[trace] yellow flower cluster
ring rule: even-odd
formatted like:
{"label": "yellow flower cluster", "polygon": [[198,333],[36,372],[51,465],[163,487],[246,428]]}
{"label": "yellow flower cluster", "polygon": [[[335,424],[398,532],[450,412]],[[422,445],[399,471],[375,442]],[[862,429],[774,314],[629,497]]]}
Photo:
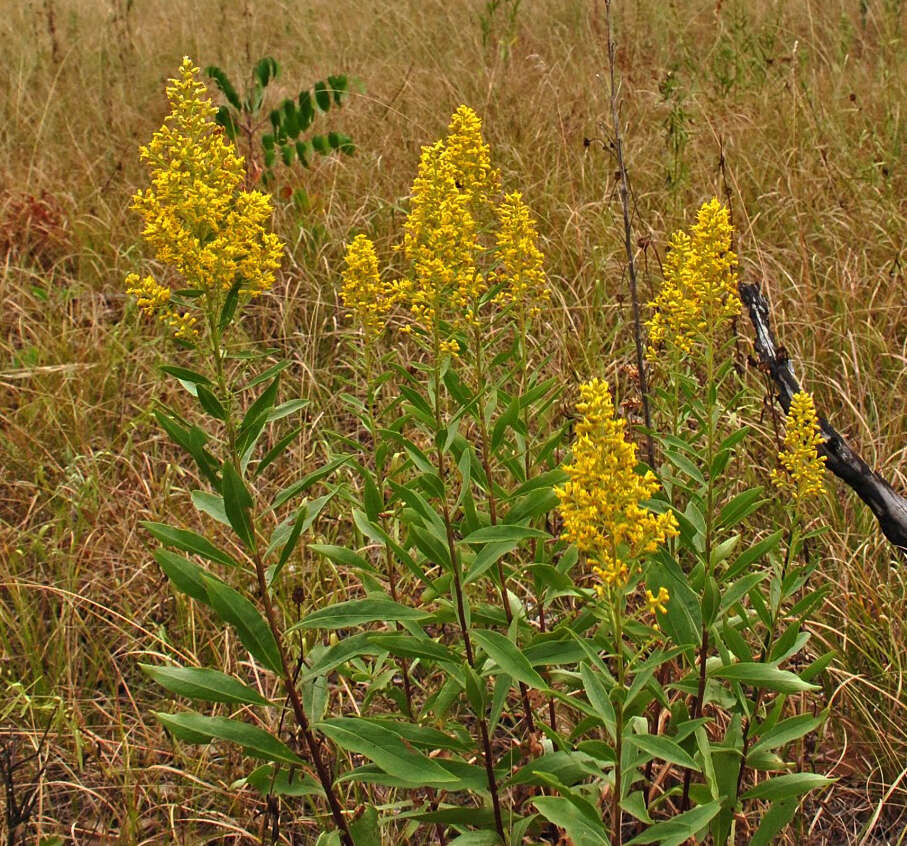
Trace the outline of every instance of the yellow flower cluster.
{"label": "yellow flower cluster", "polygon": [[500,182],[500,174],[491,166],[490,147],[483,140],[481,118],[467,105],[460,105],[452,116],[449,124],[444,154],[448,164],[455,176],[458,190],[467,196],[469,208],[475,215],[483,205],[489,204],[491,195],[497,192]]}
{"label": "yellow flower cluster", "polygon": [[155,281],[152,276],[140,277],[136,273],[127,274],[125,284],[127,293],[137,298],[137,305],[149,316],[156,316],[178,338],[190,340],[196,336],[195,324],[198,320],[187,312],[180,312],[173,308],[171,302],[171,289]]}
{"label": "yellow flower cluster", "polygon": [[786,421],[786,430],[783,449],[778,456],[782,469],[772,470],[771,478],[780,491],[790,495],[796,505],[811,496],[817,496],[824,492],[823,474],[826,457],[818,454],[817,447],[823,443],[813,399],[809,393],[801,391],[793,396]]}
{"label": "yellow flower cluster", "polygon": [[515,304],[523,316],[534,317],[539,314],[543,305],[549,301],[550,295],[543,268],[543,256],[537,244],[538,238],[536,226],[529,209],[523,201],[521,193],[513,192],[505,197],[497,211],[500,225],[496,238],[499,258],[503,269],[506,286],[495,299],[502,304]]}
{"label": "yellow flower cluster", "polygon": [[669,344],[686,353],[690,353],[699,338],[718,332],[722,323],[740,313],[741,305],[737,291],[736,254],[731,251],[732,228],[728,210],[715,198],[698,209],[697,222],[689,235],[681,231],[673,234],[664,264],[664,286],[650,306],[655,310],[647,325],[650,359],[654,358],[659,348]]}
{"label": "yellow flower cluster", "polygon": [[[457,187],[459,172],[448,157],[445,143],[440,141],[431,146],[423,148],[417,175],[413,185],[411,207],[405,226],[403,250],[413,269],[413,277],[400,280],[396,286],[396,297],[407,306],[415,321],[421,323],[435,337],[440,337],[440,322],[445,319],[453,330],[475,323],[477,301],[486,288],[485,278],[477,270],[475,262],[478,245],[475,220],[469,209],[470,195]],[[445,351],[456,354],[457,343],[448,337],[440,343]]]}
{"label": "yellow flower cluster", "polygon": [[[181,286],[204,291],[207,307],[213,307],[239,281],[241,295],[252,297],[271,288],[283,249],[280,239],[264,227],[272,212],[270,196],[261,192],[243,190],[243,163],[212,118],[217,110],[207,96],[204,84],[197,79],[198,69],[185,57],[178,75],[167,88],[171,109],[161,129],[139,153],[151,170],[151,187],[135,194],[132,205],[144,218],[143,236],[155,250],[158,260],[172,267],[181,277]],[[162,305],[165,301],[159,291],[151,300]]]}
{"label": "yellow flower cluster", "polygon": [[363,234],[358,234],[347,248],[341,295],[344,306],[349,310],[354,321],[364,328],[367,339],[380,331],[384,326],[386,316],[393,304],[393,286],[380,279],[378,261],[373,242]]}
{"label": "yellow flower cluster", "polygon": [[672,513],[656,514],[641,505],[658,489],[658,482],[650,471],[640,476],[636,471],[636,446],[625,439],[625,423],[617,418],[607,383],[599,378],[580,386],[581,401],[576,406],[583,419],[577,424],[572,462],[563,466],[570,479],[555,490],[560,502],[559,508],[564,524],[562,536],[586,555],[603,584],[598,590],[604,593],[604,586],[626,584],[629,577],[629,564],[644,554],[654,552],[666,538],[678,534],[676,521]]}

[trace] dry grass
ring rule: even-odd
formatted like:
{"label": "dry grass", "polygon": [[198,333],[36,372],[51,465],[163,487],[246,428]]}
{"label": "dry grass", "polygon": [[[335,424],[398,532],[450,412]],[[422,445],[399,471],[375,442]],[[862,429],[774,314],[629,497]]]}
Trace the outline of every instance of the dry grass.
{"label": "dry grass", "polygon": [[[237,78],[262,54],[281,61],[286,89],[343,69],[366,86],[331,122],[354,137],[360,152],[291,176],[312,198],[308,212],[281,207],[278,227],[291,246],[283,280],[251,323],[253,332],[291,352],[299,394],[312,396],[311,427],[292,464],[306,466],[319,454],[318,427],[331,421],[339,322],[336,291],[341,246],[353,231],[368,231],[387,255],[422,144],[437,138],[454,106],[466,101],[479,111],[508,188],[520,188],[539,216],[557,305],[540,341],[556,351],[552,368],[578,377],[631,360],[614,162],[608,153],[602,27],[594,4],[572,0],[523,4],[508,57],[481,39],[482,2],[323,0],[300,5],[283,2],[48,0],[8,4],[0,21],[4,58],[0,71],[0,289],[5,307],[0,320],[0,670],[11,683],[0,712],[25,755],[55,713],[40,759],[21,773],[25,784],[41,770],[38,802],[28,837],[57,835],[74,843],[255,843],[257,804],[228,787],[240,763],[211,751],[181,759],[149,714],[160,696],[135,672],[135,661],[165,647],[236,662],[233,641],[168,594],[136,528],[138,519],[178,515],[191,483],[149,416],[164,389],[154,373],[164,349],[128,307],[121,279],[142,260],[128,197],[143,180],[135,152],[164,114],[163,82],[184,54],[221,65]],[[628,161],[634,186],[644,291],[654,283],[666,236],[713,193],[732,199],[745,275],[768,286],[784,340],[823,410],[881,473],[907,489],[907,301],[904,281],[907,179],[903,166],[907,93],[907,22],[899,0],[637,2],[620,4],[617,23]],[[907,585],[864,507],[838,485],[825,503],[822,571],[831,589],[815,637],[841,652],[828,684],[838,715],[818,756],[846,780],[819,808],[807,809],[796,842],[898,842],[907,755]],[[322,571],[304,576],[322,592],[341,587],[343,574]],[[757,460],[769,460],[769,419],[763,444],[752,447]]]}

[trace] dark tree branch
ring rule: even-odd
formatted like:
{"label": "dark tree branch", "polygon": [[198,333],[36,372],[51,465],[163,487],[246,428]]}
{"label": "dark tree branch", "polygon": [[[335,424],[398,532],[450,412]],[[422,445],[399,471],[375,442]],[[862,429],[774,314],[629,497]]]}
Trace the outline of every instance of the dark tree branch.
{"label": "dark tree branch", "polygon": [[[873,512],[885,537],[903,554],[907,553],[907,499],[898,493],[858,455],[824,417],[819,416],[819,423],[824,443],[821,451],[826,457],[826,468],[853,489]],[[758,284],[741,284],[739,288],[740,296],[749,313],[755,332],[754,347],[761,361],[767,367],[775,386],[783,409],[788,413],[793,395],[801,390],[785,348],[777,346],[771,327],[769,306]]]}

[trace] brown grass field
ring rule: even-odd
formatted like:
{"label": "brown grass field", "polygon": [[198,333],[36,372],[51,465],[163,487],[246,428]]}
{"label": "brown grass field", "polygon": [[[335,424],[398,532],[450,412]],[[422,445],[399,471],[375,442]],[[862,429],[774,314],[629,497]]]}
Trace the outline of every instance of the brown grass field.
{"label": "brown grass field", "polygon": [[[164,84],[184,54],[243,79],[256,58],[271,54],[282,64],[279,95],[340,71],[362,82],[344,107],[324,119],[356,140],[356,155],[318,159],[310,170],[281,171],[275,226],[289,246],[278,286],[257,305],[246,331],[292,357],[292,390],[311,399],[304,434],[286,465],[286,481],[323,457],[322,432],[345,425],[333,406],[342,323],[337,293],[344,244],[358,231],[368,231],[386,253],[397,234],[421,146],[438,138],[459,102],[476,108],[507,188],[520,190],[537,215],[554,299],[538,341],[555,354],[549,366],[569,382],[600,374],[615,377],[634,358],[621,213],[612,153],[603,5],[589,0],[523,0],[514,16],[481,0],[311,0],[156,0],[9,0],[0,6],[0,292],[0,716],[5,754],[42,756],[20,772],[17,791],[37,790],[29,828],[8,834],[10,843],[77,844],[258,843],[257,799],[229,787],[240,771],[238,753],[176,747],[150,713],[168,700],[134,665],[169,648],[236,661],[220,630],[169,593],[138,520],[195,520],[185,500],[193,479],[152,418],[155,401],[187,402],[156,375],[168,347],[129,302],[122,280],[144,260],[130,195],[147,179],[136,155],[166,114]],[[667,238],[713,195],[732,202],[743,279],[762,282],[772,302],[778,332],[821,410],[898,490],[907,490],[907,7],[897,0],[621,0],[614,5],[617,61],[643,293],[650,298]],[[804,805],[785,842],[793,844],[901,844],[907,820],[907,580],[866,507],[843,485],[831,479],[816,520],[828,530],[816,541],[827,598],[812,628],[816,643],[839,651],[824,684],[834,714],[808,755],[811,765],[840,779],[830,791]],[[760,412],[764,380],[752,372],[752,421],[766,436],[749,450],[754,474],[767,475],[773,415]],[[347,589],[345,574],[324,564],[296,577],[320,602]],[[301,211],[287,197],[303,185],[309,201]],[[750,328],[740,323],[743,362]]]}

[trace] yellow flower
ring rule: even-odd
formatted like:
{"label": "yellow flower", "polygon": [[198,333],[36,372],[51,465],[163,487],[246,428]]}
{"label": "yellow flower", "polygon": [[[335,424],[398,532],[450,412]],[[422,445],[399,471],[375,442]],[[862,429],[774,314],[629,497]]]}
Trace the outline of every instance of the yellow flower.
{"label": "yellow flower", "polygon": [[[444,143],[440,141],[423,149],[417,174],[412,191],[411,209],[405,224],[403,250],[413,269],[413,276],[399,281],[395,287],[395,298],[405,304],[415,321],[422,324],[434,337],[440,338],[440,324],[443,319],[453,329],[475,324],[477,301],[486,288],[484,277],[478,273],[475,262],[478,247],[475,221],[469,209],[469,196],[458,188],[454,169],[446,158]],[[457,345],[447,338],[441,342],[448,351],[455,352]]]}
{"label": "yellow flower", "polygon": [[[179,286],[203,291],[205,308],[215,309],[236,282],[242,295],[250,298],[271,288],[283,249],[279,237],[264,228],[272,213],[270,196],[257,191],[243,191],[243,162],[213,119],[216,109],[207,96],[204,84],[197,79],[198,70],[187,57],[181,64],[179,76],[166,88],[171,108],[163,126],[139,152],[151,171],[151,187],[137,192],[132,203],[144,220],[143,236],[154,249],[158,260],[172,268],[181,277]],[[183,333],[190,321],[178,318]]]}
{"label": "yellow flower", "polygon": [[723,323],[740,313],[741,305],[737,291],[736,254],[730,250],[732,230],[728,210],[714,198],[700,208],[690,235],[680,232],[673,234],[664,264],[664,285],[655,300],[649,304],[655,312],[646,325],[649,341],[648,357],[653,360],[661,346],[672,345],[684,353],[690,353],[699,339],[719,332]]}
{"label": "yellow flower", "polygon": [[467,196],[469,207],[474,214],[484,205],[490,203],[490,196],[498,190],[500,175],[491,165],[489,146],[483,141],[481,120],[469,106],[460,105],[451,118],[445,145],[445,158],[453,173],[458,189]]}
{"label": "yellow flower", "polygon": [[386,315],[392,306],[392,286],[380,278],[377,255],[372,241],[363,234],[358,234],[348,246],[345,258],[346,268],[343,273],[343,285],[340,293],[344,305],[351,313],[351,317],[364,328],[367,339],[371,335],[378,333],[384,328]]}
{"label": "yellow flower", "polygon": [[164,308],[170,302],[171,290],[167,287],[159,284],[150,276],[140,278],[135,272],[127,275],[125,282],[127,293],[136,298],[137,304],[147,315],[152,315]]}
{"label": "yellow flower", "polygon": [[636,446],[626,440],[624,421],[617,419],[607,382],[595,379],[580,387],[581,400],[576,407],[582,418],[576,428],[572,462],[563,466],[569,478],[563,486],[554,489],[560,501],[559,509],[564,525],[562,536],[585,554],[604,585],[625,585],[629,578],[629,565],[644,554],[654,552],[666,538],[678,534],[676,521],[672,513],[656,514],[643,505],[658,489],[658,481],[649,470],[643,476],[636,472]]}
{"label": "yellow flower", "polygon": [[653,615],[657,612],[664,614],[668,612],[666,604],[670,599],[669,591],[663,586],[658,589],[658,594],[653,594],[648,588],[645,592],[647,609],[648,613]]}
{"label": "yellow flower", "polygon": [[818,454],[817,448],[823,441],[812,396],[806,392],[801,391],[793,396],[786,421],[786,430],[783,449],[778,456],[782,469],[774,469],[771,474],[772,480],[781,492],[791,495],[795,505],[812,496],[818,496],[824,492],[823,474],[826,457]]}
{"label": "yellow flower", "polygon": [[502,304],[515,304],[520,311],[523,319],[537,316],[543,305],[549,301],[550,297],[543,268],[543,256],[537,244],[538,238],[535,222],[520,193],[515,191],[505,197],[498,209],[500,227],[497,234],[498,257],[502,265],[505,286],[495,299]]}

